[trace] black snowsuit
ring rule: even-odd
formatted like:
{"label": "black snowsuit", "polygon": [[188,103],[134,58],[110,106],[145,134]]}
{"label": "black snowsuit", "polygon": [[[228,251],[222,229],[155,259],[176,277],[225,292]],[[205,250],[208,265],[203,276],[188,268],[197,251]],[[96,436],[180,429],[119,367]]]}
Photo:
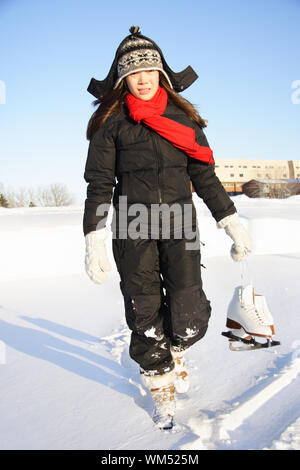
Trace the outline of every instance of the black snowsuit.
{"label": "black snowsuit", "polygon": [[[130,356],[139,364],[142,371],[149,374],[162,374],[172,369],[174,365],[170,351],[170,346],[177,350],[185,350],[205,335],[211,310],[210,304],[202,289],[198,224],[190,186],[191,181],[199,197],[203,199],[217,222],[237,211],[214,172],[214,165],[204,163],[188,156],[154,131],[142,123],[138,124],[130,118],[124,105],[124,109],[113,114],[93,136],[90,142],[84,177],[88,184],[83,224],[85,234],[105,226],[107,215],[95,215],[99,204],[110,204],[113,190],[114,219],[112,224],[113,234],[113,254],[120,277],[120,286],[124,299],[126,320],[131,332]],[[150,225],[140,225],[142,235],[136,239],[126,236],[118,221],[121,212],[127,212],[119,202],[119,196],[127,196],[127,205],[140,203],[150,209],[152,204],[165,204],[169,207],[176,203],[181,207],[187,205],[192,213],[192,222],[181,238],[177,236],[174,228],[177,216],[171,214],[171,230],[168,239],[162,235],[162,222],[160,217],[153,233],[149,231]],[[195,129],[197,143],[202,146],[209,146],[203,130],[179,108],[169,102],[163,116]],[[195,249],[186,249],[187,242],[195,241]],[[132,215],[127,217],[127,224],[134,219]]]}

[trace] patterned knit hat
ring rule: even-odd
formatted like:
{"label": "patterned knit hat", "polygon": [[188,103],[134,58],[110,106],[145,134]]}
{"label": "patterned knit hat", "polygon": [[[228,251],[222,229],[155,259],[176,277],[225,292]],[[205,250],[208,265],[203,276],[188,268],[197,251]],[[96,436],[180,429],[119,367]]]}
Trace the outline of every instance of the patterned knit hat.
{"label": "patterned knit hat", "polygon": [[140,72],[146,70],[158,70],[162,72],[166,78],[171,88],[173,88],[171,81],[166,72],[164,71],[161,57],[157,49],[150,40],[139,37],[140,29],[138,26],[133,26],[129,29],[132,35],[120,48],[118,59],[117,68],[118,78],[114,86],[115,89],[123,78],[135,72]]}
{"label": "patterned knit hat", "polygon": [[132,26],[130,29],[130,35],[126,36],[117,49],[114,59],[107,76],[104,80],[99,80],[91,78],[87,91],[97,98],[101,98],[115,88],[122,79],[132,73],[143,70],[159,70],[164,74],[171,86],[175,92],[182,92],[194,82],[199,77],[190,65],[180,72],[174,72],[169,66],[164,57],[163,53],[157,44],[151,39],[141,34],[139,26]]}

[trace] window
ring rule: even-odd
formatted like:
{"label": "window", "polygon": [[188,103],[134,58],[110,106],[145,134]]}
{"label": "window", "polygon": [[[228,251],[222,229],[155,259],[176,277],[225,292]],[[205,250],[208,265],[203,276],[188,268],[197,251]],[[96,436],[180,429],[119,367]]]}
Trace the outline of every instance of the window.
{"label": "window", "polygon": [[239,177],[243,177],[244,175],[243,174],[239,174]]}
{"label": "window", "polygon": [[230,177],[234,177],[234,174],[230,174]]}

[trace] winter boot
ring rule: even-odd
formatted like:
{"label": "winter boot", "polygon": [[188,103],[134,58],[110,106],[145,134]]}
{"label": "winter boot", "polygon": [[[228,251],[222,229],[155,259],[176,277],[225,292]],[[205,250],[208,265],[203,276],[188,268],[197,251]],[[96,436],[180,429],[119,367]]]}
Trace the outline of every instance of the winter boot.
{"label": "winter boot", "polygon": [[175,390],[174,383],[175,375],[174,370],[165,374],[161,375],[148,376],[144,374],[142,376],[142,380],[145,386],[150,390],[154,404],[154,410],[152,418],[157,427],[161,429],[171,429],[173,426],[173,420],[176,408],[175,397]]}
{"label": "winter boot", "polygon": [[190,384],[189,375],[186,369],[186,365],[185,361],[184,354],[187,351],[176,351],[172,349],[171,350],[172,355],[175,365],[175,379],[174,383],[176,391],[179,394],[183,394],[187,392],[190,387]]}

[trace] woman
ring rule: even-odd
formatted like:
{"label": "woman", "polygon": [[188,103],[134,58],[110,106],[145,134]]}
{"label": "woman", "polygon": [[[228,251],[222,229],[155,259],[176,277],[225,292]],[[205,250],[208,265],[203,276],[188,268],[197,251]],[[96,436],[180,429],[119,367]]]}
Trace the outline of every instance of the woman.
{"label": "woman", "polygon": [[213,157],[203,130],[206,124],[192,105],[178,94],[194,82],[197,77],[191,66],[179,73],[172,72],[155,41],[141,35],[139,27],[130,27],[130,34],[121,42],[107,78],[103,81],[91,80],[88,91],[98,98],[95,104],[100,104],[88,123],[87,137],[90,142],[84,177],[88,184],[84,216],[84,231],[86,242],[86,269],[89,276],[96,283],[103,283],[110,268],[104,241],[109,231],[105,225],[113,192],[114,215],[112,224],[113,234],[113,254],[120,277],[120,287],[124,300],[126,320],[131,332],[130,355],[139,365],[143,383],[150,389],[155,405],[153,420],[162,429],[171,428],[175,411],[175,389],[179,394],[187,391],[189,384],[184,358],[185,351],[205,335],[211,311],[210,303],[203,292],[200,268],[200,250],[197,217],[192,198],[192,189],[204,200],[220,228],[224,228],[234,242],[231,253],[236,262],[242,260],[250,251],[250,242],[248,234],[239,220],[234,205],[215,174]]}

